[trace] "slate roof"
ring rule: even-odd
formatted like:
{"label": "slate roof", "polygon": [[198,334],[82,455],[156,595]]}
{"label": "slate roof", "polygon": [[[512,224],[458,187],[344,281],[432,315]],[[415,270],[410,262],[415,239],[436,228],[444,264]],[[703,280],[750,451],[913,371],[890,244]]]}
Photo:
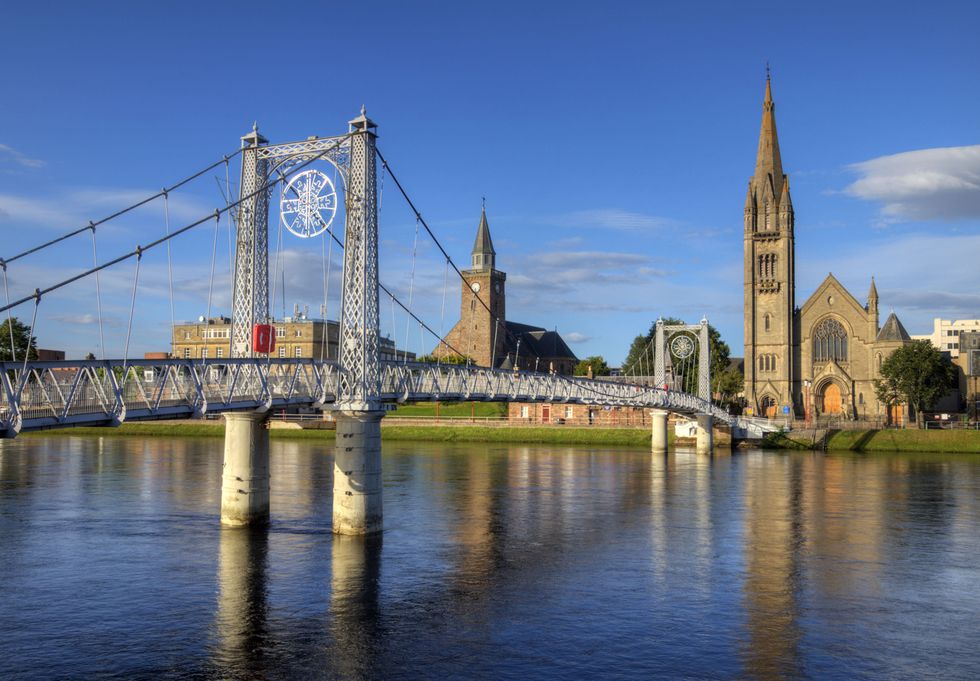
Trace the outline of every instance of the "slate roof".
{"label": "slate roof", "polygon": [[474,245],[471,254],[483,254],[491,256],[495,255],[485,210],[484,209],[481,216]]}
{"label": "slate roof", "polygon": [[506,353],[517,355],[517,341],[520,340],[520,356],[532,355],[542,359],[578,359],[556,331],[510,321],[507,321]]}
{"label": "slate roof", "polygon": [[877,336],[877,341],[902,341],[906,342],[911,340],[911,338],[902,324],[894,312],[892,311]]}

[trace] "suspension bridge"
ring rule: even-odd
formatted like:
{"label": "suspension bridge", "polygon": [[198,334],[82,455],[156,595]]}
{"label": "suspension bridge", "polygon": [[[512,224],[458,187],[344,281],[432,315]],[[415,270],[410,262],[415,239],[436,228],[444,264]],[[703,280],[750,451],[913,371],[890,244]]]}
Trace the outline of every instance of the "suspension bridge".
{"label": "suspension bridge", "polygon": [[[382,529],[380,421],[392,403],[433,400],[542,401],[653,409],[653,448],[666,450],[667,414],[672,411],[698,418],[699,449],[711,450],[712,421],[726,423],[736,432],[758,434],[769,426],[738,419],[711,403],[707,322],[687,328],[659,325],[649,356],[654,380],[618,382],[465,364],[381,360],[379,352],[381,295],[434,338],[443,353],[460,353],[413,310],[412,295],[404,303],[378,277],[378,179],[390,178],[416,221],[416,239],[421,225],[444,259],[447,272],[461,273],[377,147],[376,125],[362,110],[342,135],[272,145],[253,128],[236,151],[175,184],[108,216],[1,260],[5,300],[0,312],[7,317],[11,357],[0,364],[0,436],[9,438],[26,431],[77,426],[113,426],[130,421],[197,417],[220,412],[226,421],[221,522],[235,526],[268,520],[268,434],[263,422],[271,410],[297,406],[333,411],[337,422],[333,531],[354,535]],[[214,229],[207,306],[210,318],[220,220],[230,220],[235,230],[232,265],[232,318],[227,357],[145,359],[129,357],[142,260],[148,251],[166,249],[173,325],[173,287],[172,242],[193,230]],[[298,236],[325,235],[344,252],[337,358],[289,358],[273,355],[275,333],[271,326],[268,221],[271,195],[279,188],[282,212],[292,214]],[[133,263],[133,277],[123,357],[44,362],[15,354],[13,311],[31,319],[29,338],[34,336],[40,305],[66,287],[93,280],[102,352],[104,348],[101,274],[124,263]],[[25,257],[36,257],[57,244],[89,235],[92,267],[11,301],[7,273]],[[223,206],[180,227],[170,228],[171,195],[197,179],[223,167],[227,176],[232,159],[242,157],[238,197],[228,192]],[[165,203],[166,229],[158,238],[104,261],[99,259],[98,236],[100,227],[156,200]],[[696,383],[670,386],[678,357],[691,359],[684,372],[696,377]],[[335,183],[343,190],[345,225],[342,241],[330,225],[339,208]],[[333,167],[335,180],[310,168],[317,162]]]}

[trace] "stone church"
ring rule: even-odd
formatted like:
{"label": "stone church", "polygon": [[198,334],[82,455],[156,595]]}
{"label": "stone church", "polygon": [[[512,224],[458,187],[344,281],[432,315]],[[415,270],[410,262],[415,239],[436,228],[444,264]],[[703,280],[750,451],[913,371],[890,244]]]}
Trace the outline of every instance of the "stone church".
{"label": "stone church", "polygon": [[484,206],[478,226],[475,243],[471,253],[471,268],[462,272],[460,321],[452,328],[432,354],[438,357],[459,354],[469,358],[477,365],[508,369],[548,371],[569,375],[573,373],[578,360],[557,331],[506,320],[506,273],[496,269],[496,257]]}
{"label": "stone church", "polygon": [[876,399],[873,384],[884,357],[911,340],[894,312],[879,327],[879,300],[873,278],[863,304],[830,273],[800,308],[795,301],[794,211],[790,195],[789,179],[782,169],[770,82],[767,76],[760,135],[754,174],[749,181],[744,211],[744,296],[745,394],[749,407],[756,415],[806,417],[834,415],[850,419],[899,418],[899,411],[887,415]]}

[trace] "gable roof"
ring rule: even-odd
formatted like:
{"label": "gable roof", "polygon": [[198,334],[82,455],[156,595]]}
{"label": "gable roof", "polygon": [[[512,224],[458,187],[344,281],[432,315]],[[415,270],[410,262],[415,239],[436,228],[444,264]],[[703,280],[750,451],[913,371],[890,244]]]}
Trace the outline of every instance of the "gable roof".
{"label": "gable roof", "polygon": [[510,321],[506,321],[507,334],[505,352],[517,355],[517,341],[520,340],[520,350],[521,356],[528,354],[544,359],[567,359],[578,360],[575,355],[556,331]]}
{"label": "gable roof", "polygon": [[823,281],[807,299],[800,309],[800,317],[812,306],[827,289],[832,287],[837,289],[854,308],[862,314],[866,314],[867,310],[836,278],[832,273],[828,273]]}

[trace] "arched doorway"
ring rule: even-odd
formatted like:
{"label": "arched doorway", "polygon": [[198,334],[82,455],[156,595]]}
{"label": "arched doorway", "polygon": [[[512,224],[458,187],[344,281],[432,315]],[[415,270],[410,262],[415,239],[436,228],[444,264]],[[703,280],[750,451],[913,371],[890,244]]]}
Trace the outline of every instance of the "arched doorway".
{"label": "arched doorway", "polygon": [[776,414],[776,403],[774,399],[768,395],[762,398],[760,405],[762,413],[766,418],[775,418]]}
{"label": "arched doorway", "polygon": [[841,391],[839,387],[836,383],[831,382],[827,384],[822,393],[822,413],[829,415],[840,415],[842,412],[842,406]]}

